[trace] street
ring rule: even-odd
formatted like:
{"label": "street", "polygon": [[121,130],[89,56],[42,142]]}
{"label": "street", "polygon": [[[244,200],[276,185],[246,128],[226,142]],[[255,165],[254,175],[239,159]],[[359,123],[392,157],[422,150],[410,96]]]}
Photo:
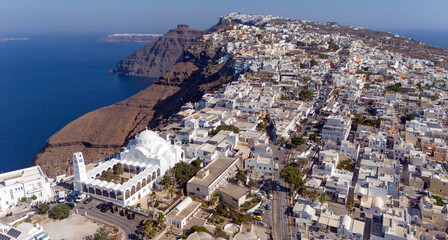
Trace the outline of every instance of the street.
{"label": "street", "polygon": [[78,213],[82,215],[87,215],[87,216],[107,224],[120,228],[124,235],[124,239],[138,239],[138,232],[136,231],[138,226],[142,220],[146,219],[145,217],[138,215],[140,214],[135,214],[135,219],[127,219],[127,215],[121,216],[120,213],[120,207],[119,210],[113,213],[109,210],[106,212],[101,212],[101,206],[104,202],[96,199],[92,199],[90,203],[86,204],[82,203],[77,203],[74,211],[78,210]]}

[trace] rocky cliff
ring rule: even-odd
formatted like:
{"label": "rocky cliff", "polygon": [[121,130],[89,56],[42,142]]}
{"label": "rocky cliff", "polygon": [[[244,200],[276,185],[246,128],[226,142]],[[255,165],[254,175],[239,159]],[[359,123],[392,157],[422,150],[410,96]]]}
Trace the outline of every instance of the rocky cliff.
{"label": "rocky cliff", "polygon": [[[34,156],[34,162],[42,167],[45,173],[52,177],[65,173],[72,174],[72,154],[77,151],[83,152],[85,158],[88,163],[114,155],[130,140],[134,138],[135,134],[147,127],[153,128],[157,126],[163,118],[177,112],[184,103],[199,100],[204,93],[216,90],[230,80],[233,72],[229,62],[216,64],[221,52],[221,47],[204,42],[196,41],[192,46],[181,53],[182,58],[164,74],[152,85],[135,95],[121,102],[91,112],[75,120],[48,139],[46,145]],[[147,56],[148,61],[155,61],[156,55]]]}
{"label": "rocky cliff", "polygon": [[178,27],[169,31],[162,37],[156,41],[146,45],[128,57],[120,61],[117,66],[117,73],[145,77],[159,77],[171,67],[182,59],[183,51],[196,41],[196,39],[204,34],[203,31],[192,29],[185,25],[178,25]]}

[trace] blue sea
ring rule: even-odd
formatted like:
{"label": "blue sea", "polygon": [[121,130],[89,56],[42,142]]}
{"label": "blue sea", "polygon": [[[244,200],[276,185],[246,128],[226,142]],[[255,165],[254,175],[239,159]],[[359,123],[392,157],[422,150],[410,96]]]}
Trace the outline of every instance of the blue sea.
{"label": "blue sea", "polygon": [[147,79],[107,74],[107,70],[116,67],[117,62],[142,47],[145,43],[102,43],[95,41],[103,35],[93,34],[64,35],[31,35],[29,41],[11,41],[0,43],[0,172],[5,172],[31,166],[33,156],[45,143],[48,138],[67,124],[86,113],[128,98],[151,84],[153,80]]}
{"label": "blue sea", "polygon": [[423,42],[436,47],[448,49],[448,30],[441,30],[425,29],[421,30],[421,29],[416,30],[404,29],[393,29],[391,30],[382,30],[389,32],[399,34],[399,35],[407,37],[417,41]]}

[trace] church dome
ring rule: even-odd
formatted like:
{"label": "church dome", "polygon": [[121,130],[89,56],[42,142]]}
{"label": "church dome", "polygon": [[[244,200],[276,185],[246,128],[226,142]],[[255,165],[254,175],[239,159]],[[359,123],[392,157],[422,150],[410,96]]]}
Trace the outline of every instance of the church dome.
{"label": "church dome", "polygon": [[158,134],[154,132],[147,129],[139,133],[136,137],[137,143],[140,144],[146,145],[150,144],[158,138]]}

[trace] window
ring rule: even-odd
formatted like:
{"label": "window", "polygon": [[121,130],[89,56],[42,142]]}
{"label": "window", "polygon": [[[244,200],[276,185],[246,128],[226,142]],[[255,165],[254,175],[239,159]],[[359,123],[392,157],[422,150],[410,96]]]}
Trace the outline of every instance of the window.
{"label": "window", "polygon": [[200,189],[200,188],[196,188],[196,189],[199,193]]}

